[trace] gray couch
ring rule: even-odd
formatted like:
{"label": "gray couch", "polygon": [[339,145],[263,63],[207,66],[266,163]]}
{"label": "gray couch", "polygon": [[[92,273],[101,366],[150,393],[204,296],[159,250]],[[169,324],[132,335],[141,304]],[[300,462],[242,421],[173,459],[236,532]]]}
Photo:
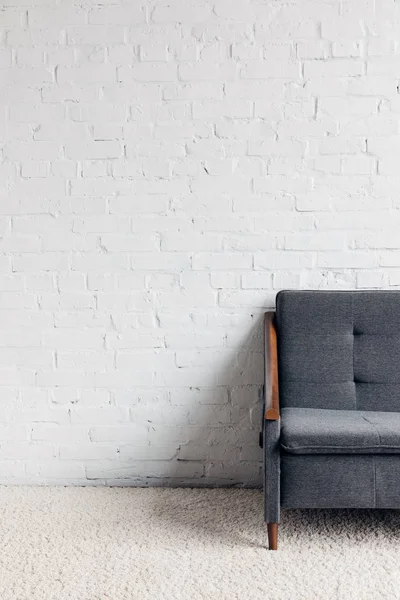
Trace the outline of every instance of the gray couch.
{"label": "gray couch", "polygon": [[275,313],[267,313],[265,317],[265,406],[263,424],[265,520],[268,525],[269,547],[276,550],[281,508],[400,508],[400,293],[388,291],[345,292],[305,291],[282,291],[277,296]]}

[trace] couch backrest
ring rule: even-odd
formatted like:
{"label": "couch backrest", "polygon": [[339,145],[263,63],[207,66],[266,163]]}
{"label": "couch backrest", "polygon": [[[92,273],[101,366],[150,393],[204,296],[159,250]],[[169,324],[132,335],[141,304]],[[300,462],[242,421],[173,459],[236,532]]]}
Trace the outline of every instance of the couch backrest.
{"label": "couch backrest", "polygon": [[277,321],[280,400],[282,406],[356,410],[400,411],[400,292],[390,291],[343,292],[307,291],[281,291],[277,296]]}

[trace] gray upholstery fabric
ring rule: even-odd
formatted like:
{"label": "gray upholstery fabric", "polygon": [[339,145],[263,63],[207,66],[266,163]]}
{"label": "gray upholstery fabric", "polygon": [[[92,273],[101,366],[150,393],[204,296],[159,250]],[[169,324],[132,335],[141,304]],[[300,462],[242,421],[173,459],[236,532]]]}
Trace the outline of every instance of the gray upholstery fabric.
{"label": "gray upholstery fabric", "polygon": [[385,410],[395,412],[399,409],[399,384],[381,384],[375,383],[371,385],[368,383],[357,383],[357,389],[358,405],[364,410],[368,411],[373,410],[377,410],[378,401],[376,400],[379,398],[383,399],[381,403],[382,405],[378,410]]}
{"label": "gray upholstery fabric", "polygon": [[[356,385],[354,381],[344,382],[329,382],[283,381],[283,375],[280,375],[280,398],[289,398],[292,406],[315,408],[321,408],[343,410],[355,409]],[[370,401],[369,405],[374,406],[375,393]],[[289,404],[284,404],[281,399],[281,405],[288,406]]]}
{"label": "gray upholstery fabric", "polygon": [[351,292],[299,291],[282,291],[277,296],[277,315],[280,393],[281,406],[357,410],[400,411],[400,291]]}
{"label": "gray upholstery fabric", "polygon": [[361,292],[283,291],[278,294],[276,314],[278,341],[279,390],[281,411],[281,421],[264,422],[265,494],[265,521],[279,523],[279,505],[284,508],[400,508],[400,292],[386,291]]}
{"label": "gray upholstery fabric", "polygon": [[[305,455],[281,454],[281,507],[286,508],[371,508],[375,506],[375,486],[374,455]],[[384,460],[392,457],[380,457]],[[400,465],[400,455],[398,459]]]}
{"label": "gray upholstery fabric", "polygon": [[400,508],[400,455],[297,455],[284,453],[281,457],[281,508]]}
{"label": "gray upholstery fabric", "polygon": [[264,518],[265,522],[279,523],[280,519],[280,482],[281,478],[280,465],[280,420],[272,421],[264,420],[263,443],[265,456],[264,465]]}
{"label": "gray upholstery fabric", "polygon": [[280,442],[282,447],[286,452],[298,454],[377,454],[400,453],[400,413],[315,409],[286,407],[281,410],[281,435]]}
{"label": "gray upholstery fabric", "polygon": [[381,508],[400,508],[400,457],[392,455],[393,456],[374,456],[373,459],[375,470],[375,480],[376,484],[375,499],[375,506]]}

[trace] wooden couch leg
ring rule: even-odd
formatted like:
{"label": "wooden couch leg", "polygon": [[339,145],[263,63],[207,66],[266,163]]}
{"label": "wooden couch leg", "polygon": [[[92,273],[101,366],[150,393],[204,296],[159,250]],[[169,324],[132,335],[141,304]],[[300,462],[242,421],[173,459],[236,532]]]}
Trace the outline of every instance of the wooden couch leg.
{"label": "wooden couch leg", "polygon": [[278,523],[267,523],[268,534],[269,550],[277,550],[278,546]]}

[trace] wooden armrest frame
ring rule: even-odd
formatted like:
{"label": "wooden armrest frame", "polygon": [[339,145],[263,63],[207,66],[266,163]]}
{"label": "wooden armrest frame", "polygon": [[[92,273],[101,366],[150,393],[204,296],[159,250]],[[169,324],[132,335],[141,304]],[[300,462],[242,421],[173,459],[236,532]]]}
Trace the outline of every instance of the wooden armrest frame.
{"label": "wooden armrest frame", "polygon": [[275,312],[266,312],[264,322],[264,340],[265,362],[264,384],[265,404],[265,420],[278,420],[280,416],[279,407],[279,395],[278,372],[277,337],[275,322]]}

